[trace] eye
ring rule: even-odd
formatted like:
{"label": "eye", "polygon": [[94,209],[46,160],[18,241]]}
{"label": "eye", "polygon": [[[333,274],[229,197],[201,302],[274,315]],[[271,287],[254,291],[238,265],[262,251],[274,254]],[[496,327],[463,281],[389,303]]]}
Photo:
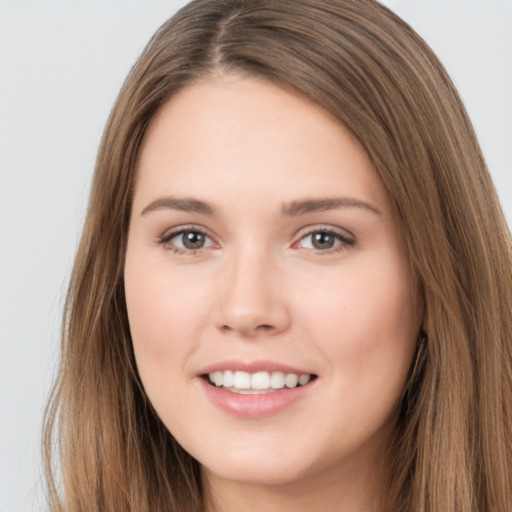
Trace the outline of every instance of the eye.
{"label": "eye", "polygon": [[191,252],[197,251],[214,245],[213,241],[207,234],[200,230],[195,228],[184,228],[171,232],[162,236],[159,240],[160,243],[170,246],[171,249],[178,253]]}
{"label": "eye", "polygon": [[347,235],[336,231],[332,229],[318,229],[313,231],[312,231],[301,237],[297,245],[302,248],[323,252],[328,252],[345,249],[355,244],[355,240]]}

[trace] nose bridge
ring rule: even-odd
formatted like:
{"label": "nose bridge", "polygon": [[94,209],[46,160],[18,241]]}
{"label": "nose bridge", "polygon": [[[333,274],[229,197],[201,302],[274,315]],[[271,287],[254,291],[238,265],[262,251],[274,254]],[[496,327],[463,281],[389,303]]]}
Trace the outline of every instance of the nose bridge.
{"label": "nose bridge", "polygon": [[286,328],[289,320],[286,302],[280,285],[279,270],[277,263],[269,251],[250,243],[235,250],[227,260],[225,264],[223,289],[216,322],[218,327],[225,331],[234,331],[246,336],[258,332],[279,332]]}

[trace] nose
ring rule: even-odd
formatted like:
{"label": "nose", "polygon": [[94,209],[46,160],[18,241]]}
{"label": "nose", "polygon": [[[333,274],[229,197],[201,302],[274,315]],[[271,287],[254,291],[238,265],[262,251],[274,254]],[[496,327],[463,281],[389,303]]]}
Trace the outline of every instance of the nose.
{"label": "nose", "polygon": [[214,321],[217,328],[226,333],[235,333],[244,337],[255,337],[263,334],[272,335],[285,331],[288,327],[290,322],[290,317],[280,272],[276,264],[271,262],[269,258],[262,255],[258,256],[254,255],[246,257],[241,255],[226,265],[221,277],[223,281],[219,303],[214,315]]}

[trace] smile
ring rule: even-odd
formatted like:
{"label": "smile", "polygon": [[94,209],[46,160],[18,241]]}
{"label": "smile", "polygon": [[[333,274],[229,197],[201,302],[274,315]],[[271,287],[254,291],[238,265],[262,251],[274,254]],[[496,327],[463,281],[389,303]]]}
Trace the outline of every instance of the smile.
{"label": "smile", "polygon": [[224,413],[244,419],[261,419],[278,414],[293,408],[295,403],[307,400],[309,396],[314,396],[312,390],[318,388],[319,376],[304,368],[288,366],[275,361],[254,360],[250,362],[238,360],[225,360],[205,367],[197,374],[198,380],[205,395],[214,406]]}
{"label": "smile", "polygon": [[280,371],[271,371],[273,372],[261,371],[251,373],[244,371],[238,371],[227,370],[223,371],[215,371],[208,374],[208,379],[211,384],[217,387],[233,393],[244,394],[263,394],[270,393],[281,390],[285,388],[290,389],[306,385],[315,376],[310,374],[285,373]]}

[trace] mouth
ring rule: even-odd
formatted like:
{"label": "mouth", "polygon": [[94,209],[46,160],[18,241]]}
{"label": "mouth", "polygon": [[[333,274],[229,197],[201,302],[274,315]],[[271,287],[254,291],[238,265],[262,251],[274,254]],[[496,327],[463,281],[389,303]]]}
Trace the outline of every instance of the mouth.
{"label": "mouth", "polygon": [[309,372],[304,368],[291,367],[277,362],[260,360],[251,362],[236,360],[229,360],[216,363],[203,369],[197,376],[202,384],[202,388],[213,405],[228,415],[244,419],[262,419],[283,413],[287,410],[293,410],[294,404],[308,399],[312,395],[312,390],[317,387],[318,375]]}
{"label": "mouth", "polygon": [[207,374],[203,374],[202,377],[209,385],[235,394],[252,395],[257,395],[266,394],[289,390],[301,387],[306,385],[318,377],[313,374],[286,373],[281,371],[258,371],[253,373],[237,370],[225,370],[223,371],[214,371]]}

